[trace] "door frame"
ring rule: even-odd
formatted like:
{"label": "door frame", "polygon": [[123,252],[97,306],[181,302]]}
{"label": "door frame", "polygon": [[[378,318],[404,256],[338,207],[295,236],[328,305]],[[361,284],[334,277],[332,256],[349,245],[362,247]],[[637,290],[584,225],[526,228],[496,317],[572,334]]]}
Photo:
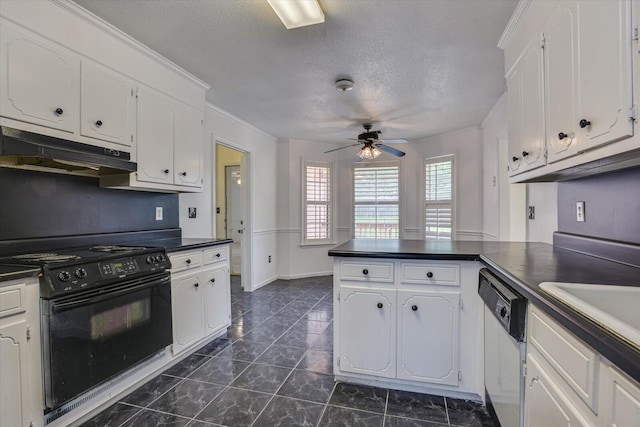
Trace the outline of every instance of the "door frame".
{"label": "door frame", "polygon": [[215,213],[211,216],[212,228],[212,237],[215,237],[217,232],[216,227],[216,175],[215,170],[216,164],[216,145],[220,145],[241,152],[242,156],[240,167],[244,190],[244,230],[241,248],[241,284],[244,290],[250,292],[254,291],[254,285],[252,279],[252,241],[253,237],[252,226],[252,193],[251,180],[252,172],[250,159],[251,152],[237,143],[211,134],[212,152],[212,171],[214,171],[211,175],[212,185],[212,202],[211,211]]}

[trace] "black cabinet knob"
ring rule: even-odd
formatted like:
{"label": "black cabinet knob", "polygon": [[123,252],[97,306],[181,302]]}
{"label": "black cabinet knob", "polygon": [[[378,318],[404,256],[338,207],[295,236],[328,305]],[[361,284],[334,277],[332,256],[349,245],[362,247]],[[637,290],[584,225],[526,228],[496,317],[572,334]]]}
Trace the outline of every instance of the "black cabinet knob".
{"label": "black cabinet knob", "polygon": [[192,261],[189,259],[188,259],[185,261],[187,265],[190,265]]}
{"label": "black cabinet knob", "polygon": [[97,127],[101,127],[103,123],[101,120],[97,120],[95,123],[95,124]]}
{"label": "black cabinet knob", "polygon": [[417,305],[412,305],[411,309],[413,310],[411,311],[417,311],[418,309]]}
{"label": "black cabinet knob", "polygon": [[56,108],[55,113],[57,115],[62,115],[64,111],[63,110],[62,108]]}
{"label": "black cabinet knob", "polygon": [[369,272],[368,269],[363,269],[362,273],[364,274],[362,275],[368,275]]}
{"label": "black cabinet knob", "polygon": [[221,254],[219,253],[217,253],[216,256],[218,258],[220,258]]}
{"label": "black cabinet knob", "polygon": [[566,139],[564,138],[568,138],[568,135],[566,133],[562,132],[561,131],[558,135],[558,139],[561,140]]}
{"label": "black cabinet knob", "polygon": [[211,279],[210,280],[211,283],[215,283],[215,278],[213,278]]}
{"label": "black cabinet knob", "polygon": [[427,272],[426,276],[429,278],[432,278],[433,277],[433,273],[431,272]]}
{"label": "black cabinet knob", "polygon": [[506,316],[507,312],[507,311],[506,307],[502,307],[500,311],[500,315],[503,319]]}
{"label": "black cabinet knob", "polygon": [[523,151],[522,154],[523,157],[526,157],[530,154],[526,151]]}
{"label": "black cabinet knob", "polygon": [[164,174],[167,174],[171,171],[169,169],[165,169],[162,171]]}
{"label": "black cabinet knob", "polygon": [[383,308],[383,304],[381,303],[377,303],[377,307],[380,309]]}
{"label": "black cabinet knob", "polygon": [[186,177],[187,173],[188,172],[181,172],[180,175],[184,177]]}
{"label": "black cabinet knob", "polygon": [[513,162],[515,162],[519,160],[519,158],[515,156],[513,156],[512,159]]}
{"label": "black cabinet knob", "polygon": [[198,288],[199,287],[199,283],[196,282],[194,285],[194,287]]}
{"label": "black cabinet knob", "polygon": [[591,124],[591,122],[585,119],[581,119],[579,123],[580,128],[584,128],[590,126]]}

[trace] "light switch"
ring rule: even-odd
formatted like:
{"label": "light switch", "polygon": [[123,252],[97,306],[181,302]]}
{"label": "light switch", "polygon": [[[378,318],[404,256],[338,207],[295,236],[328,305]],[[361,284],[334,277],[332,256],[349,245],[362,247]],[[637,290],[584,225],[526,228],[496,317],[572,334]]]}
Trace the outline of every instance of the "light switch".
{"label": "light switch", "polygon": [[156,207],[155,210],[155,217],[156,221],[162,221],[163,219],[163,207]]}

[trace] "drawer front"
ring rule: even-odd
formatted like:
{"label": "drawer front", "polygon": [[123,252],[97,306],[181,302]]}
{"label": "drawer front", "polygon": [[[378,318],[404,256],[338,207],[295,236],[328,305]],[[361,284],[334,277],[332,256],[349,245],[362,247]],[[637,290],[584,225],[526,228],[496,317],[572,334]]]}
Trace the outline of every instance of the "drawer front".
{"label": "drawer front", "polygon": [[530,344],[534,345],[559,374],[576,393],[592,410],[597,411],[597,371],[599,364],[599,355],[576,338],[547,316],[534,309],[529,318]]}
{"label": "drawer front", "polygon": [[342,261],[340,266],[341,280],[361,281],[370,282],[377,282],[394,283],[394,266],[392,262],[362,262]]}
{"label": "drawer front", "polygon": [[170,254],[169,256],[172,266],[171,272],[176,273],[182,271],[194,269],[201,267],[203,264],[202,251],[190,251],[188,252],[182,252],[174,254]]}
{"label": "drawer front", "polygon": [[229,257],[229,249],[228,245],[223,247],[216,247],[208,249],[205,249],[203,254],[204,258],[204,265],[210,264],[223,261],[227,261]]}
{"label": "drawer front", "polygon": [[445,285],[455,286],[459,285],[460,265],[412,263],[402,263],[401,268],[401,282],[407,284]]}
{"label": "drawer front", "polygon": [[0,289],[0,318],[24,312],[26,311],[26,291],[24,283],[13,286],[8,286]]}

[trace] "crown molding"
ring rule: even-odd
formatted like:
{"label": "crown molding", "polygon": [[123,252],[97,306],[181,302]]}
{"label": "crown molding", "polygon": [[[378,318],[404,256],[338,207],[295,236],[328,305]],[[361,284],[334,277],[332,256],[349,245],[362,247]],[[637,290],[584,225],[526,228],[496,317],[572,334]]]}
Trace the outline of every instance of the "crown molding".
{"label": "crown molding", "polygon": [[112,36],[158,63],[170,69],[180,75],[188,79],[206,90],[210,89],[210,85],[148,47],[84,8],[70,0],[50,0],[55,4],[59,6],[77,17],[82,19],[95,27]]}
{"label": "crown molding", "polygon": [[531,4],[532,4],[533,0],[520,0],[516,7],[515,11],[508,22],[506,27],[502,35],[499,40],[497,45],[499,48],[504,50],[506,46],[510,41],[515,31],[519,25],[525,13]]}
{"label": "crown molding", "polygon": [[242,119],[238,118],[238,117],[207,101],[206,103],[206,107],[211,109],[225,116],[230,119],[238,122],[250,128],[260,134],[266,137],[271,139],[275,142],[278,142],[280,140],[278,138],[257,127],[254,125]]}

